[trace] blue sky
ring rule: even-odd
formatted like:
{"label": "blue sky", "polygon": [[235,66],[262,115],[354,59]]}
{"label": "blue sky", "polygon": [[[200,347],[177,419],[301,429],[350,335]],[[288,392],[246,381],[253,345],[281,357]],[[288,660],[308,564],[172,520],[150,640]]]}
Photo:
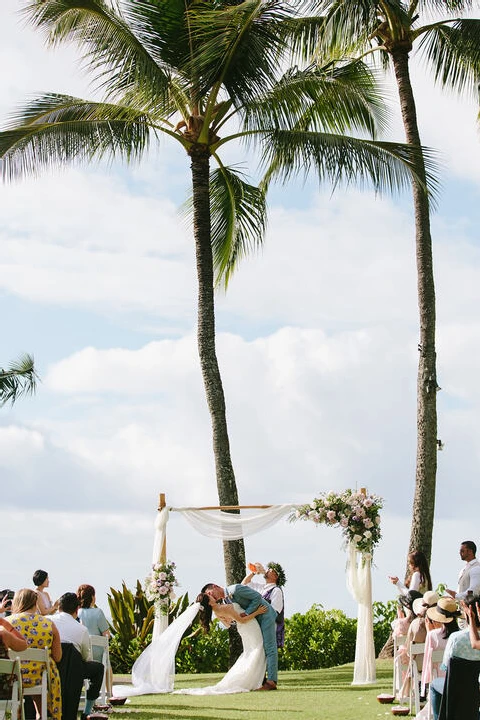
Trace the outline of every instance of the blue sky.
{"label": "blue sky", "polygon": [[[49,570],[53,596],[89,581],[97,587],[99,604],[106,608],[106,590],[144,578],[149,568],[156,502],[161,491],[174,506],[213,504],[217,501],[209,426],[195,344],[195,272],[191,233],[177,212],[188,188],[188,159],[165,145],[136,168],[98,166],[68,169],[0,188],[0,294],[3,312],[2,363],[25,351],[34,352],[42,380],[36,396],[0,413],[0,467],[4,481],[2,534],[17,550],[3,557],[1,586],[28,587],[37,566]],[[395,596],[386,574],[402,574],[408,545],[415,464],[415,396],[418,331],[413,222],[409,195],[380,199],[368,191],[320,189],[313,180],[273,189],[265,249],[242,264],[227,293],[217,295],[218,352],[225,385],[233,457],[241,503],[304,503],[325,490],[364,486],[385,498],[383,540],[376,553],[373,596],[381,601]],[[439,456],[437,511],[432,564],[434,581],[454,585],[459,568],[458,545],[465,538],[479,541],[476,502],[479,467],[480,384],[478,378],[480,257],[478,245],[480,161],[476,105],[432,90],[421,66],[414,73],[423,143],[441,150],[445,168],[442,194],[433,221],[438,322],[439,434],[446,446]],[[283,523],[246,541],[249,561],[279,560],[287,571],[287,614],[308,609],[315,602],[356,612],[344,580],[345,556],[339,531]],[[9,71],[1,76],[0,115],[3,119],[31,93],[49,90],[91,96],[73,50],[46,51],[40,37],[18,23],[16,0],[4,0],[0,9],[3,37],[0,58]],[[171,517],[167,555],[176,562],[183,591],[194,595],[205,580],[223,581],[221,542],[200,538],[178,517]],[[403,138],[398,114],[393,114],[391,137]]]}

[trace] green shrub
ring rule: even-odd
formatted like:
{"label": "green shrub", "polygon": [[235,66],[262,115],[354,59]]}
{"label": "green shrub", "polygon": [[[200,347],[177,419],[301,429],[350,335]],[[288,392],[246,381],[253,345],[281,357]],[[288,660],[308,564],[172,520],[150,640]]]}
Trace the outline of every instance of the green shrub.
{"label": "green shrub", "polygon": [[373,602],[374,640],[376,657],[378,655],[392,633],[392,628],[391,623],[396,618],[397,604],[397,600],[390,600],[385,603],[379,602]]}
{"label": "green shrub", "polygon": [[355,657],[356,620],[349,618],[340,610],[324,610],[321,605],[316,604],[303,615],[299,613],[294,614],[291,618],[287,618],[285,624],[285,647],[279,652],[279,668],[285,670],[298,670],[324,668],[351,662]]}

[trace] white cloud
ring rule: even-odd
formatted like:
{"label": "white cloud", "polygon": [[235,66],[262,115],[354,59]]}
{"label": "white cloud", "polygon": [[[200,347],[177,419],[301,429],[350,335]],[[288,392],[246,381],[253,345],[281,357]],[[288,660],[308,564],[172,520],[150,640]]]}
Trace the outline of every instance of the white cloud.
{"label": "white cloud", "polygon": [[[216,504],[210,425],[193,334],[195,307],[194,249],[190,231],[181,224],[176,209],[188,184],[188,160],[163,148],[134,170],[72,170],[4,187],[0,194],[0,289],[32,309],[52,307],[52,319],[43,332],[35,356],[54,359],[34,400],[19,400],[13,411],[3,407],[0,431],[4,540],[14,536],[16,552],[4,562],[2,585],[28,586],[35,567],[47,567],[56,596],[86,580],[97,586],[104,609],[107,586],[144,577],[149,567],[153,521],[159,491],[174,505]],[[417,344],[418,329],[414,240],[409,201],[379,200],[372,193],[344,192],[307,199],[308,190],[288,187],[288,209],[276,195],[263,254],[244,262],[225,296],[217,297],[218,351],[225,386],[232,453],[242,503],[303,502],[325,489],[364,486],[385,497],[384,539],[376,555],[374,598],[395,597],[385,575],[402,572],[407,549],[414,478]],[[480,419],[476,358],[479,351],[479,259],[474,209],[464,205],[453,214],[446,204],[433,218],[439,325],[439,434],[446,444],[439,456],[438,493],[433,559],[434,581],[454,583],[459,567],[457,544],[468,537],[478,540],[474,498],[480,462],[476,432]],[[246,541],[250,560],[278,559],[288,571],[287,612],[303,611],[315,602],[356,611],[344,586],[344,560],[339,533],[324,528],[285,525]],[[14,29],[15,0],[4,0],[0,12],[4,34],[0,59],[16,71],[0,77],[2,115],[34,89],[69,91],[82,95],[88,89],[79,74],[72,77],[72,51],[46,55],[37,35]],[[424,142],[441,145],[450,168],[478,195],[478,145],[472,107],[439,95],[414,71]],[[131,338],[100,350],[92,341],[69,356],[56,335],[54,310],[67,307],[120,318],[130,332],[151,327],[152,337],[169,333],[165,340],[134,345]],[[172,517],[167,552],[178,564],[181,581],[192,597],[205,579],[223,580],[221,543],[202,539]],[[55,353],[49,349],[55,334]]]}

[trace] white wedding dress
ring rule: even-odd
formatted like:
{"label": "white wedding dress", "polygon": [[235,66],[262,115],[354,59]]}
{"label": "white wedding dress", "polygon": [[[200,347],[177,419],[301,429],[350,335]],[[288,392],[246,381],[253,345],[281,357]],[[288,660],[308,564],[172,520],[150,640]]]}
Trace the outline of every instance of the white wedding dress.
{"label": "white wedding dress", "polygon": [[[237,629],[243,642],[243,652],[227,673],[217,684],[212,686],[182,689],[174,692],[177,694],[206,695],[240,693],[255,690],[262,685],[265,673],[266,663],[262,634],[258,622],[254,619],[246,623],[237,623]],[[238,604],[234,603],[234,609],[240,613],[244,611]]]}
{"label": "white wedding dress", "polygon": [[[133,665],[132,672],[132,685],[113,685],[113,697],[126,697],[147,694],[169,693],[173,691],[175,672],[175,655],[183,635],[195,618],[200,607],[199,603],[194,603],[183,613],[172,622],[164,632],[145,649]],[[175,691],[181,694],[205,695],[239,693],[257,689],[262,684],[266,665],[262,634],[258,622],[254,619],[246,623],[238,623],[237,628],[242,640],[244,651],[232,667],[217,685],[201,688],[192,688]],[[236,611],[243,612],[242,608],[234,603]]]}

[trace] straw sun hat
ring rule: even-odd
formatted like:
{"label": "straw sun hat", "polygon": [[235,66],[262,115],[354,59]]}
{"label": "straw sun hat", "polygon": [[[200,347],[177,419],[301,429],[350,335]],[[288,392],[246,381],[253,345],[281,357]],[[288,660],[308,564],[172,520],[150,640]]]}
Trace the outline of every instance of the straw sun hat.
{"label": "straw sun hat", "polygon": [[459,617],[460,613],[458,609],[456,601],[450,597],[441,597],[438,601],[436,606],[427,609],[427,615],[431,620],[442,623],[448,623],[452,622],[454,618]]}

